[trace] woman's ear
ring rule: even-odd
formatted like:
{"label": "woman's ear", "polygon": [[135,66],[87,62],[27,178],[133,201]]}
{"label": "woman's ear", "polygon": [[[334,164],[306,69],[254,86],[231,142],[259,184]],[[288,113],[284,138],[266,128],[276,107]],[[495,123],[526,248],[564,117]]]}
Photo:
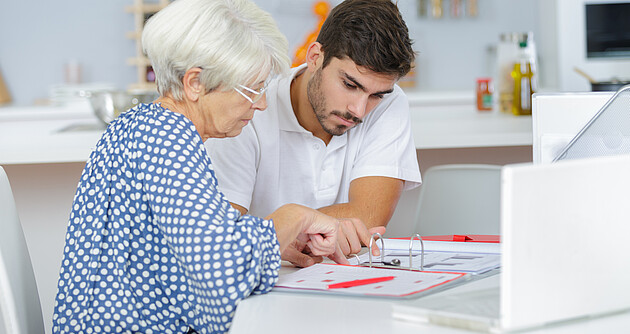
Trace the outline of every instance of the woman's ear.
{"label": "woman's ear", "polygon": [[194,102],[198,100],[205,92],[205,86],[201,83],[200,76],[202,69],[197,67],[187,70],[182,80],[184,94],[187,99]]}
{"label": "woman's ear", "polygon": [[315,72],[323,62],[324,58],[324,53],[321,44],[318,42],[314,42],[309,45],[307,50],[306,57],[306,61],[309,71]]}

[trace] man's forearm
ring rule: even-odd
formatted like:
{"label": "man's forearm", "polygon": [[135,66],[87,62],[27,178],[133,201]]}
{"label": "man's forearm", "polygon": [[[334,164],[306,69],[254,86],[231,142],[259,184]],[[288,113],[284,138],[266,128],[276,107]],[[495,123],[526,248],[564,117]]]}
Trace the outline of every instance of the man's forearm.
{"label": "man's forearm", "polygon": [[361,219],[368,229],[378,226],[387,226],[394,212],[402,192],[404,182],[398,179],[383,177],[364,177],[353,180],[350,186],[349,197],[349,202],[331,205],[326,207],[319,208],[318,210],[329,215],[339,218],[344,218],[353,217]]}
{"label": "man's forearm", "polygon": [[396,205],[394,202],[393,207],[385,207],[371,208],[368,206],[353,205],[352,203],[340,203],[318,209],[319,211],[331,216],[338,218],[358,218],[362,220],[368,229],[377,226],[387,226],[387,225],[393,214]]}

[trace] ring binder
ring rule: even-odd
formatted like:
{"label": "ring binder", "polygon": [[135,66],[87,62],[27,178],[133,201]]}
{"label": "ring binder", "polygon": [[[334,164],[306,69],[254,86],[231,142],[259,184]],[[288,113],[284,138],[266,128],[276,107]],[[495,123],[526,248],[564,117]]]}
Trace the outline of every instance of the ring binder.
{"label": "ring binder", "polygon": [[[275,288],[285,291],[319,292],[377,297],[416,297],[440,291],[468,281],[496,274],[500,264],[499,243],[475,245],[470,242],[448,242],[427,240],[426,246],[420,234],[404,240],[383,238],[378,232],[371,235],[368,253],[352,254],[349,259],[352,265],[316,264],[285,276],[281,275]],[[371,250],[373,245],[380,240],[381,244],[381,263],[373,257]],[[413,255],[420,256],[420,267],[413,267]],[[419,239],[420,245],[419,252],[413,248],[415,239]],[[411,261],[406,262],[407,251]],[[425,267],[425,259],[428,263]]]}
{"label": "ring binder", "polygon": [[[385,261],[385,246],[382,235],[377,232],[372,234],[369,244],[368,249],[368,256],[369,260],[368,267],[379,267],[388,268],[385,265],[397,267],[401,263],[399,259],[394,259],[389,263]],[[417,238],[420,242],[420,270],[415,271],[424,271],[424,244],[421,235],[417,233],[410,238],[409,247],[409,267],[406,269],[413,270],[413,241]],[[385,266],[377,266],[373,265],[372,254],[372,246],[375,241],[375,236],[379,237],[376,241],[381,240],[381,262]],[[357,254],[353,254],[359,264],[360,265],[365,266],[361,261]]]}

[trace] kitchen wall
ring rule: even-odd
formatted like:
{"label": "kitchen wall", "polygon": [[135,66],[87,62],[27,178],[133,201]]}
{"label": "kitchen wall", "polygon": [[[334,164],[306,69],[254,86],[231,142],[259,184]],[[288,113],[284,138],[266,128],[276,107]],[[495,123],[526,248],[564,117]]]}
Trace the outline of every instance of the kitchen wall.
{"label": "kitchen wall", "polygon": [[[135,81],[135,69],[126,63],[126,58],[134,56],[134,42],[125,37],[125,32],[134,30],[132,14],[124,12],[124,7],[132,4],[132,0],[70,0],[60,1],[28,0],[12,1],[0,1],[0,69],[16,104],[26,105],[47,97],[51,86],[64,82],[64,64],[75,58],[81,65],[84,82],[106,82],[124,88]],[[414,47],[419,53],[417,65],[417,89],[428,91],[447,90],[473,90],[475,77],[492,75],[494,70],[492,48],[497,41],[500,31],[533,31],[536,37],[540,35],[538,17],[539,3],[546,0],[479,0],[479,16],[474,18],[464,17],[457,19],[446,16],[442,19],[418,18],[417,0],[399,0],[398,4],[410,29],[410,33],[415,42]],[[312,0],[253,0],[273,15],[282,31],[287,35],[292,52],[317,23],[311,11]],[[541,59],[541,69],[545,68],[545,59]],[[337,4],[341,0],[330,0],[331,4]]]}
{"label": "kitchen wall", "polygon": [[14,101],[18,104],[32,104],[35,100],[47,97],[50,86],[63,82],[63,68],[65,63],[72,59],[77,59],[82,66],[84,81],[89,82],[110,82],[122,87],[135,81],[135,70],[126,64],[126,58],[134,55],[134,43],[125,37],[125,32],[133,30],[133,15],[124,12],[124,6],[131,4],[133,0],[109,0],[105,1],[83,0],[48,1],[44,0],[2,0],[0,4],[0,69]]}
{"label": "kitchen wall", "polygon": [[540,29],[546,32],[541,42],[541,56],[549,60],[547,70],[547,77],[553,80],[552,85],[563,91],[590,91],[590,84],[586,79],[575,72],[573,68],[577,67],[584,71],[598,81],[609,81],[614,78],[622,80],[630,80],[630,59],[626,57],[622,58],[587,58],[586,53],[585,20],[585,4],[612,3],[628,3],[628,0],[551,0],[540,3],[539,8],[541,13],[547,17],[540,19]]}

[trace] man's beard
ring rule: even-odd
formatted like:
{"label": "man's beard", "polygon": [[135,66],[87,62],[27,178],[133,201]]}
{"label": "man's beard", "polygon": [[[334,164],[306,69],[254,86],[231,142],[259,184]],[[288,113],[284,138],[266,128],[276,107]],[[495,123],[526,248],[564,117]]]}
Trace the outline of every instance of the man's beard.
{"label": "man's beard", "polygon": [[331,135],[336,136],[344,134],[350,127],[342,124],[331,126],[326,126],[326,121],[332,114],[355,123],[355,125],[359,124],[363,121],[356,117],[349,112],[344,112],[336,110],[331,111],[330,114],[326,114],[326,100],[324,95],[321,90],[322,72],[322,67],[315,72],[315,73],[307,85],[307,96],[313,110],[318,120],[324,131]]}

